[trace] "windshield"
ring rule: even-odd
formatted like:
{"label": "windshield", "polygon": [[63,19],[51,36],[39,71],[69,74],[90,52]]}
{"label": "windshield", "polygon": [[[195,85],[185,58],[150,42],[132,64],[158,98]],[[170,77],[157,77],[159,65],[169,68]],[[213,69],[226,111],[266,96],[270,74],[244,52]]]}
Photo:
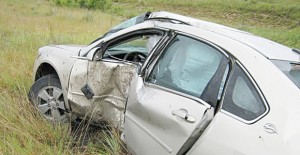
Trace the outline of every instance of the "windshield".
{"label": "windshield", "polygon": [[138,16],[137,16],[125,21],[118,25],[112,28],[111,31],[114,30],[119,30],[124,29],[130,27],[139,23],[142,23],[143,22],[145,18],[145,14],[142,15]]}
{"label": "windshield", "polygon": [[89,44],[91,44],[103,38],[104,37],[108,36],[117,32],[123,29],[125,29],[137,24],[144,22],[149,16],[150,14],[150,12],[148,12],[139,16],[134,17],[125,21],[114,27],[102,36],[98,38],[91,43]]}
{"label": "windshield", "polygon": [[298,86],[299,89],[300,87],[300,62],[283,61],[281,60],[272,60],[273,63],[288,77],[294,84]]}

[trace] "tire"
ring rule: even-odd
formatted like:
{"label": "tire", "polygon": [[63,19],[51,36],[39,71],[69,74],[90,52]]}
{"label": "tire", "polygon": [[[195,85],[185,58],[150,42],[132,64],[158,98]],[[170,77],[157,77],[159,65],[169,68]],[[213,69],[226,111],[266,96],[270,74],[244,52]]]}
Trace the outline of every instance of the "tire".
{"label": "tire", "polygon": [[67,112],[66,111],[65,105],[62,88],[59,80],[57,76],[51,75],[47,75],[37,80],[32,86],[29,92],[28,96],[30,101],[39,111],[46,119],[54,123],[64,123],[69,121],[69,117]]}

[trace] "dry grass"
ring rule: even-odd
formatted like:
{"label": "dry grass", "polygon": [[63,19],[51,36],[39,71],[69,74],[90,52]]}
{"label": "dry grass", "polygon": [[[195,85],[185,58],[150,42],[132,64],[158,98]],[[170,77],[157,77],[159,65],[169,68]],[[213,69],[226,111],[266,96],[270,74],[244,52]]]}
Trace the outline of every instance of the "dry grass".
{"label": "dry grass", "polygon": [[[87,143],[83,150],[81,145],[74,145],[76,139],[71,136],[69,124],[55,125],[49,123],[42,119],[42,118],[30,104],[27,99],[27,93],[32,83],[32,68],[37,51],[39,47],[49,44],[87,44],[91,41],[99,36],[120,20],[119,18],[97,11],[91,11],[82,9],[57,7],[46,1],[40,0],[1,0],[0,5],[0,101],[0,154],[39,154],[112,154],[111,151],[105,151],[105,149],[101,149],[103,145],[98,141]],[[96,150],[94,145],[98,146]]]}
{"label": "dry grass", "polygon": [[[48,154],[121,154],[124,147],[118,138],[120,134],[116,131],[107,132],[96,130],[93,140],[82,147],[76,138],[72,137],[70,131],[70,125],[66,124],[54,126],[42,119],[38,113],[30,105],[27,99],[27,93],[32,83],[32,68],[37,51],[39,47],[49,44],[87,44],[105,32],[113,25],[119,22],[120,18],[98,11],[93,11],[76,8],[57,7],[47,0],[0,0],[0,134],[0,154]],[[156,10],[163,10],[175,12],[232,26],[255,33],[261,36],[266,37],[292,47],[300,48],[300,40],[299,1],[295,0],[282,1],[274,0],[251,0],[247,1],[241,0],[228,1],[212,0],[206,0],[202,1],[198,0],[183,1],[177,0],[119,0],[109,12],[128,17],[143,12]],[[85,135],[86,130],[82,130],[82,135]]]}

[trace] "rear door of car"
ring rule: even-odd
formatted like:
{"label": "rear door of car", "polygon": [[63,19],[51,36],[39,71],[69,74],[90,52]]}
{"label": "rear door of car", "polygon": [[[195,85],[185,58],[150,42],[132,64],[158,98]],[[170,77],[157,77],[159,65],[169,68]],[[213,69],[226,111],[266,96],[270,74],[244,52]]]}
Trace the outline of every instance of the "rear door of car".
{"label": "rear door of car", "polygon": [[[270,121],[266,121],[262,118],[269,112],[269,108],[258,86],[244,67],[240,63],[236,62],[231,68],[229,79],[225,87],[216,114],[210,125],[207,128],[188,154],[196,155],[201,154],[219,155],[220,154],[234,154],[238,155],[251,154],[270,154],[271,150],[269,150],[264,142],[278,137],[276,128]],[[277,150],[276,154],[285,154],[284,152],[280,152],[281,148],[285,146],[279,145],[273,149]]]}
{"label": "rear door of car", "polygon": [[130,152],[134,154],[183,154],[187,152],[203,132],[214,117],[214,110],[220,98],[220,93],[223,89],[225,79],[227,75],[229,63],[228,56],[218,47],[206,41],[183,34],[177,34],[168,45],[161,49],[160,55],[153,58],[145,69],[145,74],[134,77],[130,89],[125,113],[124,134],[124,139]]}

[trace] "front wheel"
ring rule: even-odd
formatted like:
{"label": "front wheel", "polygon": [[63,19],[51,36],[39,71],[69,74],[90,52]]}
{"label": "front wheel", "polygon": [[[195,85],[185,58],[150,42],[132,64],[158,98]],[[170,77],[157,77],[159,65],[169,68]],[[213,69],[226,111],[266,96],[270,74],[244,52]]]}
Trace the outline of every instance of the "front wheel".
{"label": "front wheel", "polygon": [[31,88],[28,95],[30,101],[41,113],[46,119],[52,122],[67,122],[68,120],[68,114],[66,111],[64,100],[63,93],[60,82],[58,78],[58,77],[52,75],[48,75],[41,78],[34,83]]}

